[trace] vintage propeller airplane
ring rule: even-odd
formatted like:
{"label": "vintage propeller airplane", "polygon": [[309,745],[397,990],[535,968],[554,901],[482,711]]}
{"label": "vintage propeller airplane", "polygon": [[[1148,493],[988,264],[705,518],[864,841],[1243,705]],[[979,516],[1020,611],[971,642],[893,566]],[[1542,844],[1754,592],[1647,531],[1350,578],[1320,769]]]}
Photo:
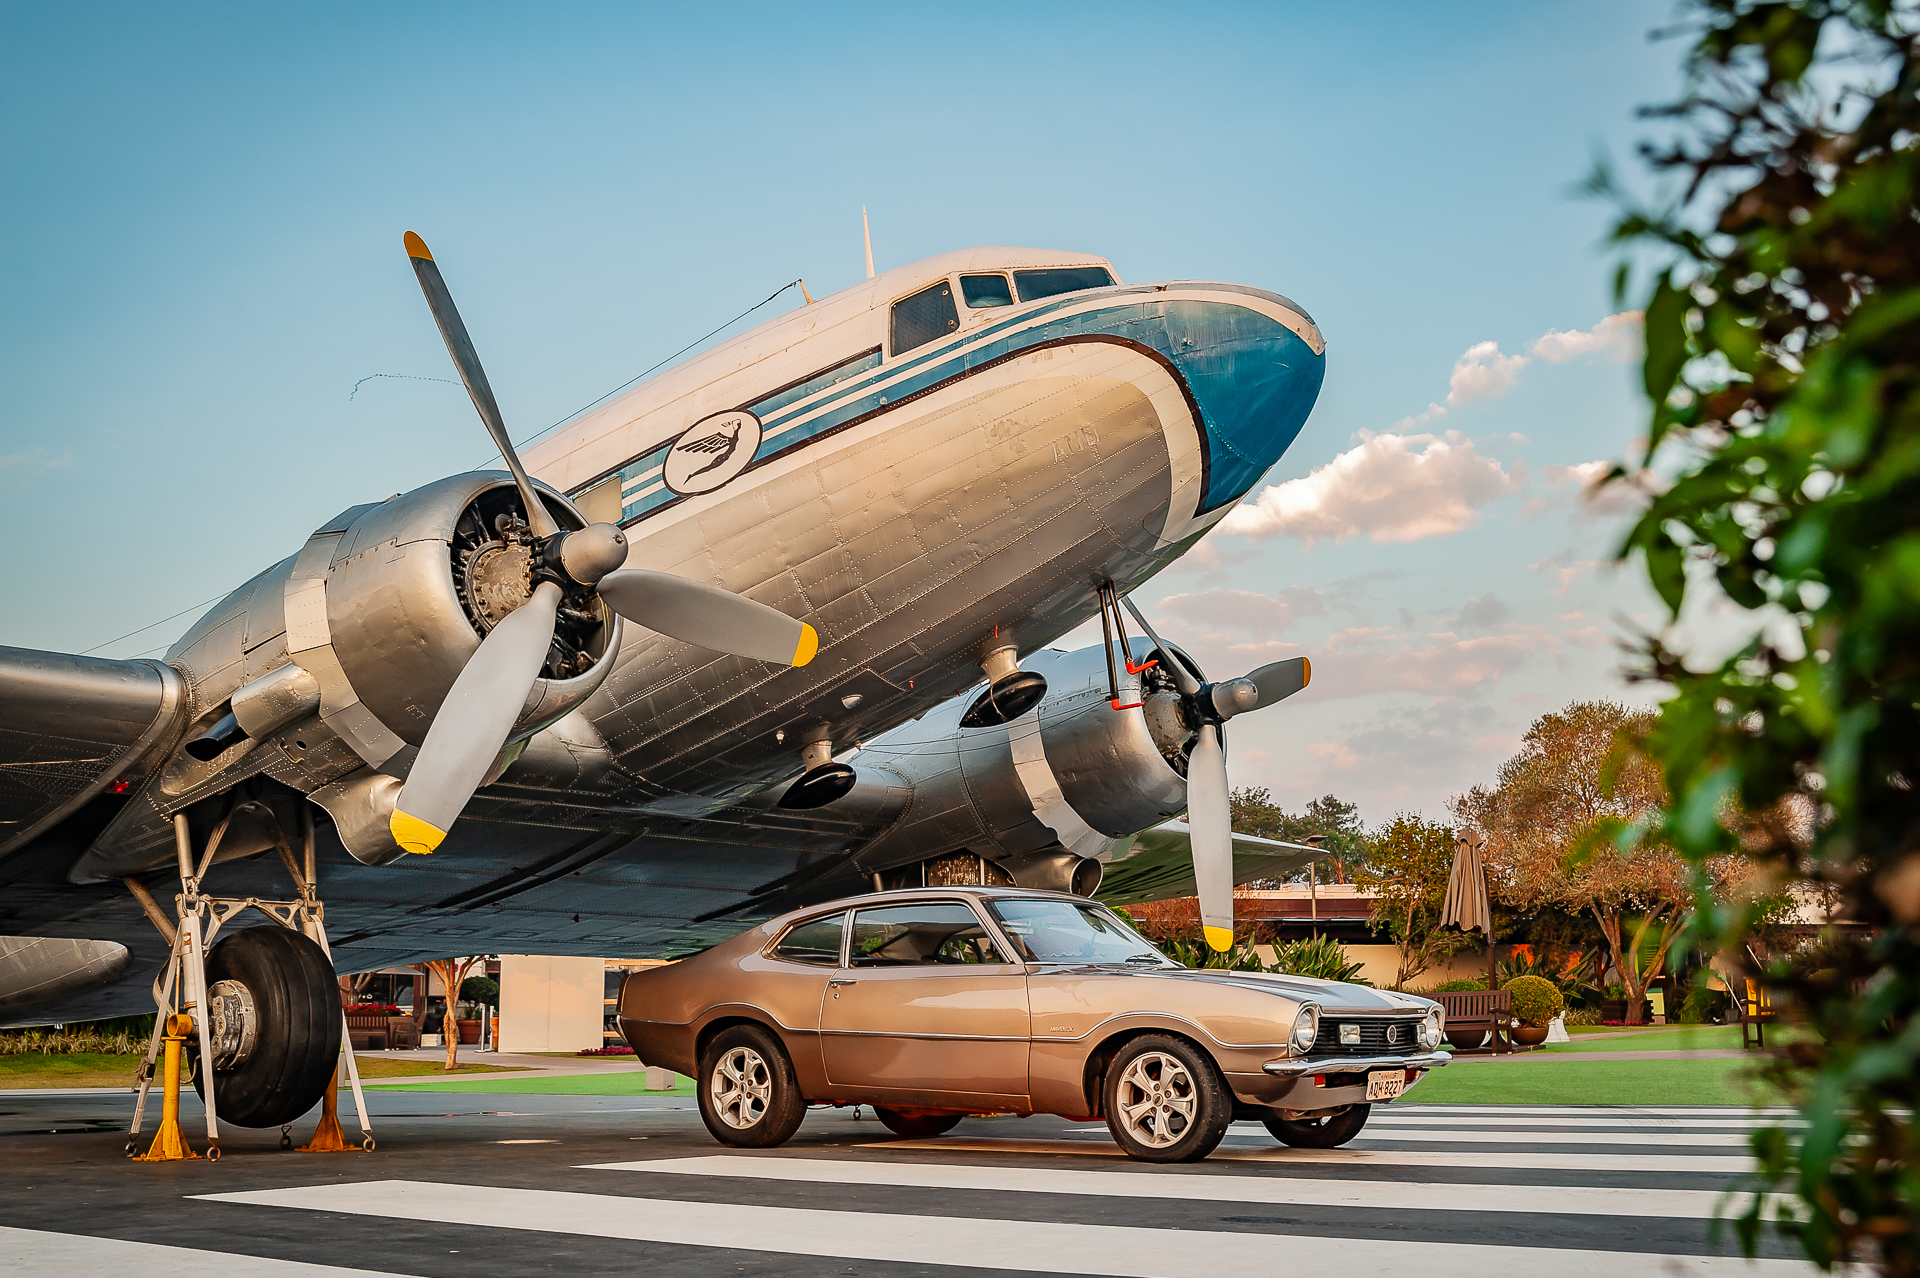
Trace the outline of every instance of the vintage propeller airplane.
{"label": "vintage propeller airplane", "polygon": [[[461,952],[681,955],[808,900],[913,882],[1004,882],[1135,901],[1198,891],[1209,942],[1231,944],[1233,882],[1299,867],[1313,851],[1231,833],[1222,725],[1306,686],[1305,658],[1210,683],[1190,656],[1157,636],[1126,594],[1190,548],[1278,459],[1303,426],[1322,382],[1325,341],[1305,310],[1276,293],[1218,282],[1120,283],[1102,258],[1022,248],[965,249],[877,275],[711,349],[581,418],[519,458],[434,255],[410,232],[404,245],[445,343],[507,470],[458,474],[327,519],[300,548],[215,604],[159,661],[120,661],[0,648],[0,1022],[85,1019],[144,1010],[156,996],[206,1004],[197,1032],[227,1121],[264,1127],[304,1111],[324,1087],[340,1026],[272,1010],[331,998],[328,975]],[[273,968],[288,989],[271,999],[248,994],[239,931],[208,951],[214,931],[248,904],[267,910],[313,961]],[[1108,640],[1075,653],[1045,646],[1098,614]]]}

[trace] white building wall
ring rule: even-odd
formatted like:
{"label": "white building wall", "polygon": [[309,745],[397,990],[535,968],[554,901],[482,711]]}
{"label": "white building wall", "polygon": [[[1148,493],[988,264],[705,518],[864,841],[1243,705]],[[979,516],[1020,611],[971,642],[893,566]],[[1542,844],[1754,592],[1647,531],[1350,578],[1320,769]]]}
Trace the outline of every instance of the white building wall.
{"label": "white building wall", "polygon": [[500,955],[500,1018],[498,1050],[505,1052],[571,1052],[602,1047],[604,960],[600,958],[511,955]]}

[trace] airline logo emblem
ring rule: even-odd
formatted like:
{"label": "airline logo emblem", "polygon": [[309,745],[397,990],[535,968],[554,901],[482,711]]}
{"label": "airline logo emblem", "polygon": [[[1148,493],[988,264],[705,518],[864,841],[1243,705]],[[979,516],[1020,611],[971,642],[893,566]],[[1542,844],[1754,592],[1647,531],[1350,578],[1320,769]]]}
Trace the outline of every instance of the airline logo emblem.
{"label": "airline logo emblem", "polygon": [[663,478],[668,488],[679,495],[697,495],[717,490],[738,476],[754,458],[762,438],[760,421],[749,411],[730,411],[707,417],[689,427],[669,449],[664,465]]}

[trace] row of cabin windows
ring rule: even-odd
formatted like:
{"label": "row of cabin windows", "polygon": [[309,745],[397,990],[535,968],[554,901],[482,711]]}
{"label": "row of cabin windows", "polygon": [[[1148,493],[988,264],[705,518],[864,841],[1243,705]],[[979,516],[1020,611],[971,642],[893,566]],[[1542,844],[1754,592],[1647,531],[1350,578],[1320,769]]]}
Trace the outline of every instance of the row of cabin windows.
{"label": "row of cabin windows", "polygon": [[[960,275],[961,296],[968,308],[974,310],[1015,305],[1015,291],[1023,303],[1067,293],[1109,286],[1115,282],[1106,268],[1091,266],[1012,271],[1010,280],[1003,272]],[[890,353],[896,356],[957,331],[959,319],[950,281],[942,281],[893,305],[891,314]]]}

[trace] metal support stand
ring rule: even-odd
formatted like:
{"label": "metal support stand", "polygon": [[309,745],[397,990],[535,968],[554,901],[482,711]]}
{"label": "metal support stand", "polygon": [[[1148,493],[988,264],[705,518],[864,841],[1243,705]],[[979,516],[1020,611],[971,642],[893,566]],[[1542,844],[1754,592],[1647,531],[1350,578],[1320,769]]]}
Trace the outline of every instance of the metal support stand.
{"label": "metal support stand", "polygon": [[[204,956],[223,924],[242,912],[255,908],[283,926],[308,936],[332,959],[324,925],[324,907],[318,899],[312,812],[302,809],[302,860],[297,862],[269,809],[261,805],[230,803],[196,864],[186,814],[174,814],[177,860],[183,890],[175,898],[178,926],[174,930],[167,968],[155,985],[156,1024],[138,1079],[139,1095],[126,1149],[130,1156],[137,1147],[164,1027],[167,1046],[164,1117],[154,1150],[159,1150],[169,1124],[184,1153],[160,1154],[151,1151],[141,1161],[196,1157],[180,1136],[177,1118],[179,1052],[186,1032],[198,1033],[200,1069],[210,1072],[203,1078],[209,1161],[220,1157],[209,1018],[203,1013],[208,999]],[[294,881],[300,899],[291,902],[205,896],[199,889],[233,816],[245,806],[256,806],[273,821],[278,852]],[[341,1048],[354,1095],[363,1151],[375,1148],[343,1008]],[[337,1066],[314,1142],[306,1148],[318,1152],[348,1149],[337,1122]],[[152,904],[144,889],[131,880],[129,886],[146,907]],[[155,926],[165,935],[164,918],[154,918]],[[283,1132],[283,1149],[292,1142]]]}
{"label": "metal support stand", "polygon": [[[163,1090],[163,1117],[152,1145],[146,1154],[138,1156],[136,1160],[150,1162],[192,1160],[201,1158],[185,1140],[179,1121],[179,1094],[182,1047],[193,1027],[193,1018],[184,1014],[172,1014],[165,1017],[165,1060]],[[215,1162],[218,1158],[218,1147],[213,1145],[206,1157]],[[146,1094],[143,1088],[142,1105]]]}

